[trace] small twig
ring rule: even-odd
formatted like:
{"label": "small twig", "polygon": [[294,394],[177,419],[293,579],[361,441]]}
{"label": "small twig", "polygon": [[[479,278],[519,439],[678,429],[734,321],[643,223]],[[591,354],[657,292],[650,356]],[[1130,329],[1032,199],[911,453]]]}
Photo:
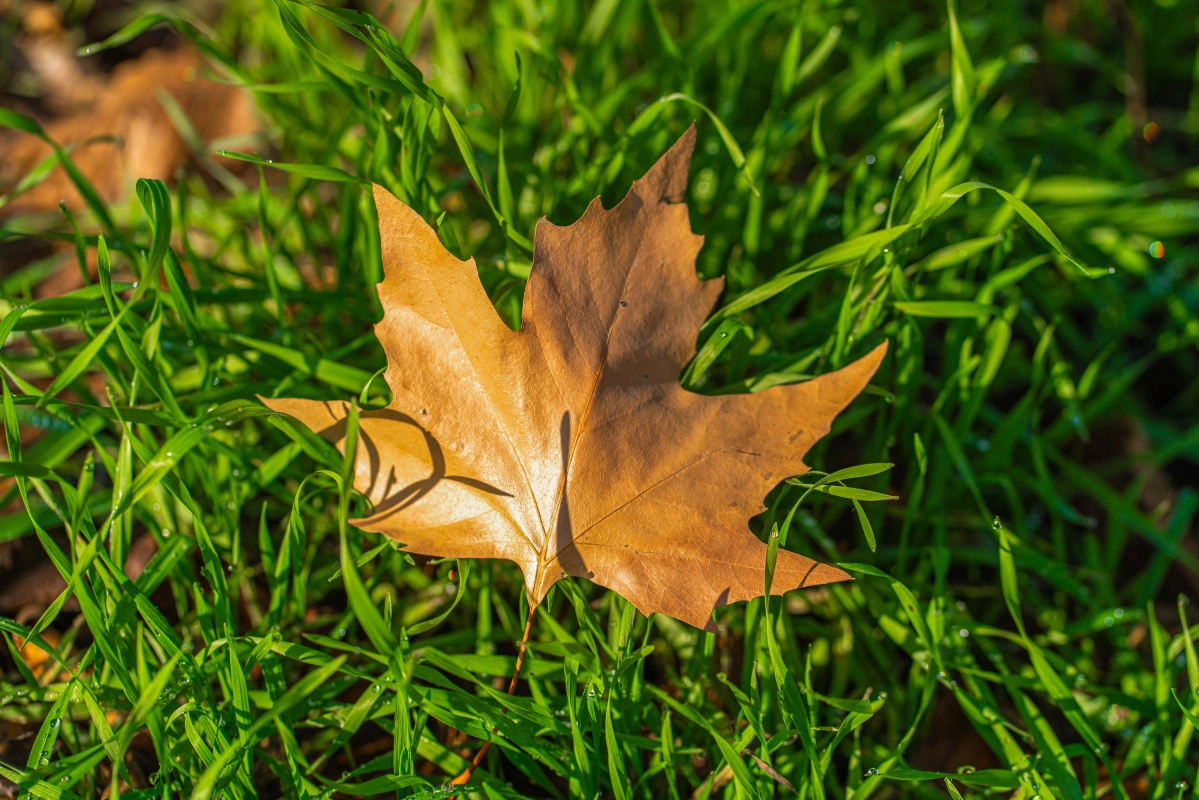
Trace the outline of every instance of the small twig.
{"label": "small twig", "polygon": [[[530,607],[526,620],[526,624],[516,659],[513,675],[508,688],[508,695],[514,695],[518,680],[523,664],[531,631],[531,628],[536,607]],[[487,740],[477,752],[468,767],[451,781],[451,785],[463,785],[469,781],[474,771],[481,763],[491,746],[492,742]],[[508,709],[506,707],[501,710],[506,714]]]}

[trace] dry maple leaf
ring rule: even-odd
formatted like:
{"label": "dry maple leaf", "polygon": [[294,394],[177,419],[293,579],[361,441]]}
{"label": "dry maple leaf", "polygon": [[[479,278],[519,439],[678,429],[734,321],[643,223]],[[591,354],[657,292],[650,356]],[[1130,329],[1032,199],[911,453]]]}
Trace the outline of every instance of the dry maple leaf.
{"label": "dry maple leaf", "polygon": [[[723,281],[697,279],[694,262],[703,238],[691,232],[684,195],[695,134],[692,127],[610,211],[595,199],[578,222],[562,228],[540,220],[519,332],[502,322],[479,281],[474,260],[458,261],[417,213],[376,185],[385,278],[378,288],[385,315],[375,329],[389,359],[385,376],[395,398],[387,408],[362,413],[354,486],[372,501],[375,513],[353,524],[403,542],[412,552],[449,557],[510,559],[522,567],[532,608],[562,575],[585,577],[620,593],[644,613],[660,612],[710,631],[715,607],[763,595],[766,546],[749,530],[748,519],[764,510],[761,500],[780,480],[807,471],[801,457],[828,431],[832,420],[867,384],[885,353],[885,345],[839,372],[754,394],[707,396],[688,392],[678,383],[681,370],[694,355],[697,332],[722,290]],[[334,443],[343,443],[347,403],[274,398],[267,406],[295,417]],[[849,579],[844,572],[794,553],[779,552],[773,592]]]}
{"label": "dry maple leaf", "polygon": [[[162,93],[169,93],[188,118],[202,142],[252,133],[260,129],[245,91],[199,77],[205,63],[195,50],[184,46],[171,51],[154,50],[117,66],[96,97],[92,107],[44,124],[47,134],[61,145],[77,145],[71,157],[105,201],[114,202],[120,199],[136,177],[172,180],[177,169],[187,163],[191,153],[162,106]],[[60,166],[42,182],[4,208],[4,215],[53,210],[63,198],[75,211],[83,208],[83,200]],[[49,144],[24,134],[0,141],[0,180],[14,182],[52,152]]]}

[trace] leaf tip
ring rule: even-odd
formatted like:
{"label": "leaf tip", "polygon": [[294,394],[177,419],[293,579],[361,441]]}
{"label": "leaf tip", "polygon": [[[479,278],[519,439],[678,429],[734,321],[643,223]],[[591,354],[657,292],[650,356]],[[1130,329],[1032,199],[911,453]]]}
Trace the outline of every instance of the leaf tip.
{"label": "leaf tip", "polygon": [[638,179],[634,184],[639,193],[647,200],[653,199],[674,203],[682,202],[689,180],[689,168],[696,140],[696,126],[693,121],[687,129],[659,159],[642,178]]}

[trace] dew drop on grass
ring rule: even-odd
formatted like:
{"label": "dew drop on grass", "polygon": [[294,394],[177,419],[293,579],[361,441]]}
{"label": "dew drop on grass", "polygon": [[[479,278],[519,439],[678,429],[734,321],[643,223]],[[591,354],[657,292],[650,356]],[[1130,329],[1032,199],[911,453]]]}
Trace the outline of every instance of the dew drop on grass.
{"label": "dew drop on grass", "polygon": [[49,725],[49,729],[57,729],[61,724],[61,720],[57,718],[50,720]]}
{"label": "dew drop on grass", "polygon": [[877,768],[872,767],[866,770],[866,776],[876,776],[880,774]]}

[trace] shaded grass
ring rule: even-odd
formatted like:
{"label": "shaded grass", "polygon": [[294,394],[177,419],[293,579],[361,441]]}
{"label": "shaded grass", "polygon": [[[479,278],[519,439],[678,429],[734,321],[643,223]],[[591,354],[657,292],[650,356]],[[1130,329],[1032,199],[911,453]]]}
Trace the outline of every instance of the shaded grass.
{"label": "shaded grass", "polygon": [[[1014,8],[879,8],[872,4],[489,4],[484,8],[430,3],[422,22],[383,28],[359,12],[283,1],[232,5],[208,32],[167,14],[141,18],[99,47],[120,45],[154,25],[168,25],[203,48],[217,77],[249,86],[268,126],[249,168],[215,177],[197,166],[173,187],[144,181],[129,202],[106,207],[93,193],[80,220],[84,257],[98,259],[99,280],[68,296],[32,302],[38,262],[4,276],[8,507],[0,537],[42,549],[70,586],[36,623],[0,619],[8,646],[0,717],[17,731],[0,773],[36,796],[100,796],[110,785],[143,796],[443,795],[481,741],[494,742],[469,791],[482,796],[728,797],[939,795],[945,772],[953,792],[1063,798],[1186,796],[1196,781],[1199,669],[1179,592],[1195,585],[1196,415],[1195,173],[1185,158],[1199,109],[1184,91],[1194,60],[1193,3],[1137,10],[1165,134],[1148,144],[1117,53],[1128,40],[1099,4],[1079,4],[1076,35],[1051,36]],[[893,350],[876,380],[807,459],[819,473],[887,461],[893,471],[863,470],[849,485],[902,498],[889,504],[780,484],[754,528],[765,538],[856,571],[855,583],[718,610],[719,635],[637,612],[618,596],[580,580],[562,580],[537,616],[519,696],[503,696],[526,614],[515,565],[415,559],[346,524],[364,502],[347,489],[342,456],[292,421],[266,413],[254,394],[385,400],[373,286],[382,275],[369,181],[380,183],[436,224],[448,248],[475,261],[501,316],[517,325],[536,218],[571,223],[597,194],[610,206],[694,118],[701,127],[688,198],[704,277],[725,274],[729,287],[682,381],[695,392],[753,391],[827,372],[889,338]],[[79,240],[66,220],[8,219],[4,239]],[[134,581],[123,570],[136,537],[151,535],[159,551]],[[64,665],[33,672],[16,649],[29,637]],[[36,122],[3,111],[0,123],[37,135]]]}

